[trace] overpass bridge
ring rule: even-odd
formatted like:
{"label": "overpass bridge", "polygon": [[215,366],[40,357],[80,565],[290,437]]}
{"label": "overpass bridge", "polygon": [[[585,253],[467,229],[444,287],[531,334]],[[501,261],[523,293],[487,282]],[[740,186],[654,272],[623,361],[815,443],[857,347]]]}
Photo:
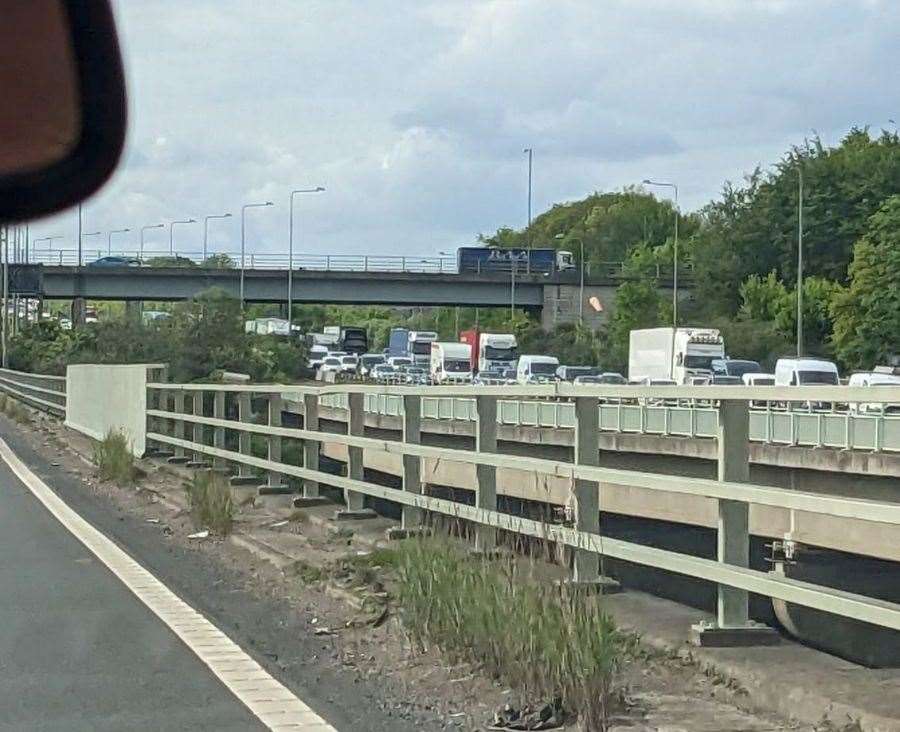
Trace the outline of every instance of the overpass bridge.
{"label": "overpass bridge", "polygon": [[[516,307],[541,314],[545,327],[577,319],[583,293],[585,317],[590,325],[599,325],[612,314],[616,288],[631,277],[621,262],[586,263],[582,293],[580,270],[542,274],[524,270],[457,272],[455,259],[449,257],[314,255],[249,254],[244,256],[217,253],[217,262],[229,264],[220,268],[201,266],[203,255],[178,255],[174,261],[168,253],[146,252],[138,258],[145,266],[98,266],[92,252],[81,260],[89,263],[79,267],[76,253],[66,250],[31,252],[30,266],[39,265],[40,296],[47,299],[84,299],[124,301],[184,301],[213,285],[238,298],[243,277],[245,301],[260,303],[287,303],[289,277],[293,302],[301,304],[341,304],[410,306]],[[672,288],[672,272],[658,267],[653,275],[662,289]],[[688,268],[680,274],[680,288],[691,289],[691,274]],[[595,297],[603,308],[597,312],[586,303]],[[113,256],[136,258],[137,252],[114,252]],[[98,250],[97,259],[107,254]]]}

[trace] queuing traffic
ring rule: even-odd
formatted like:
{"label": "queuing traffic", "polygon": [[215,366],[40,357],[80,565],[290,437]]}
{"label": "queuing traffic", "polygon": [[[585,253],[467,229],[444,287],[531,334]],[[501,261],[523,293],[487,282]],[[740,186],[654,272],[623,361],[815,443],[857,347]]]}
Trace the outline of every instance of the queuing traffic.
{"label": "queuing traffic", "polygon": [[[461,331],[457,341],[441,341],[435,332],[414,331],[399,327],[391,330],[387,347],[380,352],[369,352],[366,332],[363,328],[334,326],[306,335],[310,346],[308,367],[322,380],[358,379],[392,385],[442,385],[453,384],[526,385],[565,382],[588,385],[703,386],[707,385],[794,386],[845,384],[872,387],[900,384],[900,366],[876,366],[872,371],[858,372],[843,380],[835,363],[824,359],[787,357],[778,359],[773,372],[767,372],[755,360],[729,357],[721,332],[712,328],[658,328],[635,330],[630,333],[628,375],[595,366],[562,364],[554,355],[520,353],[514,333],[487,333],[475,328]],[[850,406],[856,412],[900,413],[900,405],[874,401]],[[833,409],[833,404],[803,403],[807,409]]]}

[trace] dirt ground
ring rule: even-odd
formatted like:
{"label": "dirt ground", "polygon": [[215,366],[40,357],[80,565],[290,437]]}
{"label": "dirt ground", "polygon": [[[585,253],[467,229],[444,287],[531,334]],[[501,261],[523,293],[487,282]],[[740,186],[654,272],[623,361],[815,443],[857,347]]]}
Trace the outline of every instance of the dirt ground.
{"label": "dirt ground", "polygon": [[[191,538],[198,530],[188,511],[183,482],[189,472],[157,460],[142,460],[139,464],[142,474],[136,486],[124,488],[99,480],[90,461],[91,441],[43,415],[35,414],[32,425],[20,428],[29,446],[75,478],[87,491],[159,530],[159,541],[208,556],[235,571],[247,590],[288,603],[309,635],[315,638],[321,653],[308,661],[351,673],[379,690],[377,704],[392,716],[413,723],[415,729],[489,730],[496,709],[547,700],[522,700],[514,689],[505,688],[468,665],[448,665],[435,650],[415,648],[409,641],[382,587],[389,582],[389,572],[365,561],[373,549],[373,528],[350,527],[321,518],[335,507],[294,511],[282,497],[256,497],[254,488],[235,488],[235,500],[239,507],[231,538]],[[748,712],[741,689],[726,678],[712,677],[702,673],[686,654],[665,654],[643,649],[622,669],[623,707],[611,727],[618,730],[699,731],[834,730],[830,727],[818,729]],[[335,570],[344,561],[362,564],[363,570]],[[260,621],[279,623],[278,617]]]}

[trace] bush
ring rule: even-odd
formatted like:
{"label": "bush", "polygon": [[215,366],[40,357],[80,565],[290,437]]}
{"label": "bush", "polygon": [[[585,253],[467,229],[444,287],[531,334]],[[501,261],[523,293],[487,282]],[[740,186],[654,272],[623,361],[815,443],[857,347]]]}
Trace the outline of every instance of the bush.
{"label": "bush", "polygon": [[232,494],[227,478],[213,471],[203,471],[195,474],[190,483],[186,485],[191,511],[197,528],[206,528],[223,536],[229,533],[233,524],[234,506]]}
{"label": "bush", "polygon": [[123,433],[115,430],[110,430],[102,441],[94,446],[93,455],[93,462],[97,465],[100,478],[104,480],[110,480],[121,486],[128,486],[134,484],[137,474],[129,441]]}
{"label": "bush", "polygon": [[531,580],[512,561],[498,562],[476,561],[453,545],[436,538],[404,542],[398,561],[400,607],[405,626],[415,642],[431,642],[457,662],[464,661],[480,664],[489,675],[522,689],[530,697],[544,700],[561,699],[564,708],[578,714],[584,729],[605,730],[614,694],[614,679],[628,641],[603,611],[599,596],[567,591]]}
{"label": "bush", "polygon": [[29,412],[21,403],[5,394],[0,394],[0,410],[11,419],[21,424],[27,424],[31,422],[31,416]]}

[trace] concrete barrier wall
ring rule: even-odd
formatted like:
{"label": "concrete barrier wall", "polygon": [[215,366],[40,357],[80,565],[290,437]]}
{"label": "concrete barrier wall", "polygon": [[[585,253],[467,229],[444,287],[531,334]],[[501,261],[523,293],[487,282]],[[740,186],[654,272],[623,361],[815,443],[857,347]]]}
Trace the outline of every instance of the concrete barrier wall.
{"label": "concrete barrier wall", "polygon": [[137,456],[142,456],[146,448],[146,407],[148,374],[155,374],[164,367],[158,364],[114,365],[98,365],[88,364],[67,366],[67,413],[65,425],[97,440],[102,440],[110,430],[118,430],[125,434],[131,445],[132,452]]}

